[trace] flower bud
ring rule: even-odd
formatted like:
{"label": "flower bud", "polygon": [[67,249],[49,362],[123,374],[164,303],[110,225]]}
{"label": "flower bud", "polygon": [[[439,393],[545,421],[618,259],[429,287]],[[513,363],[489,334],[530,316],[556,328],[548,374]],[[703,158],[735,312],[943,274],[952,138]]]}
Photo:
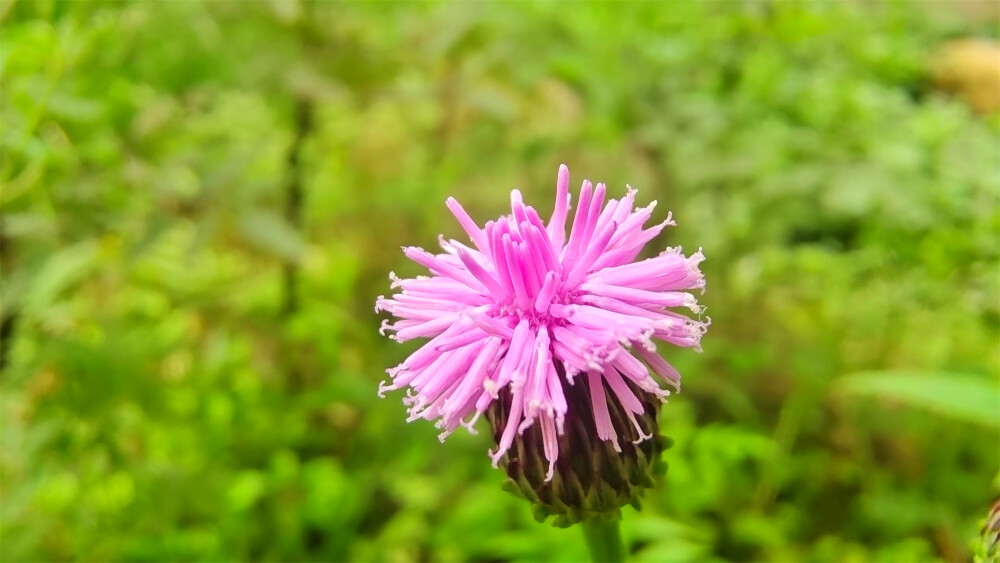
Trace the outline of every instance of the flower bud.
{"label": "flower bud", "polygon": [[994,562],[1000,560],[1000,500],[997,500],[992,506],[990,511],[983,524],[980,537],[973,543],[974,555],[974,562],[980,563]]}
{"label": "flower bud", "polygon": [[[542,431],[537,424],[526,428],[516,438],[501,460],[508,477],[504,484],[505,489],[532,502],[534,516],[539,522],[554,515],[553,525],[562,528],[592,518],[619,518],[621,508],[627,504],[639,509],[641,493],[655,485],[655,479],[666,472],[666,464],[661,458],[662,451],[671,445],[670,440],[658,434],[657,414],[661,400],[627,382],[633,393],[643,402],[644,411],[635,419],[643,434],[630,422],[625,408],[607,386],[604,393],[621,452],[617,451],[615,441],[601,439],[597,434],[588,378],[578,376],[571,385],[566,380],[562,367],[556,364],[568,406],[564,430],[558,439],[560,455],[555,464],[551,479],[546,480],[549,464],[544,451]],[[511,394],[506,388],[486,413],[493,430],[494,439],[499,443],[510,410]]]}

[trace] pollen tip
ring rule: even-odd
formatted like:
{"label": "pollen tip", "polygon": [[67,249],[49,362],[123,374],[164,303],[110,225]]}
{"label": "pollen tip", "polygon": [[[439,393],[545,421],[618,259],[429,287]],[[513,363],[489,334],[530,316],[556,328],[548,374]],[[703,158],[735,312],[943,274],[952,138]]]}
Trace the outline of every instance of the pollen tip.
{"label": "pollen tip", "polygon": [[498,388],[496,382],[492,380],[488,379],[483,382],[483,387],[486,392],[495,399],[499,398],[498,397]]}
{"label": "pollen tip", "polygon": [[465,420],[461,421],[461,425],[465,427],[468,432],[472,435],[478,435],[478,431],[474,427],[480,416],[482,411],[477,411],[470,420]]}
{"label": "pollen tip", "polygon": [[517,432],[519,435],[532,426],[534,422],[534,418],[525,418],[518,427]]}
{"label": "pollen tip", "polygon": [[638,444],[652,438],[652,434],[647,434],[643,433],[640,429],[639,434],[640,434],[639,438],[633,441],[632,443],[634,444]]}
{"label": "pollen tip", "polygon": [[520,389],[523,385],[525,380],[525,376],[518,370],[514,370],[511,375],[511,386],[515,389]]}

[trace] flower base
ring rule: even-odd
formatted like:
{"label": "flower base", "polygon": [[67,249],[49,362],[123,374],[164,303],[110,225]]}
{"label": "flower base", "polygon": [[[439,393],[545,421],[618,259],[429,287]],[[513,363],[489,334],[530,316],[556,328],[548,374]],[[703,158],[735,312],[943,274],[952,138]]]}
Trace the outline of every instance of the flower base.
{"label": "flower base", "polygon": [[[656,418],[660,404],[660,400],[630,384],[633,393],[644,403],[644,413],[636,419],[643,433],[652,437],[641,441],[639,432],[628,419],[625,409],[607,388],[605,394],[621,452],[616,451],[613,442],[601,440],[597,435],[587,378],[579,376],[572,385],[567,383],[561,367],[557,366],[571,415],[566,418],[564,432],[559,438],[559,451],[566,453],[558,457],[551,480],[546,480],[548,465],[543,449],[542,433],[538,425],[530,426],[521,433],[501,460],[508,477],[504,484],[504,489],[530,501],[535,518],[541,522],[552,515],[554,526],[563,527],[596,519],[619,519],[621,506],[631,505],[638,510],[642,493],[655,485],[655,479],[665,473],[666,464],[661,458],[662,451],[670,446],[670,440],[660,435]],[[504,389],[486,413],[498,443],[506,423],[511,401],[510,390]]]}

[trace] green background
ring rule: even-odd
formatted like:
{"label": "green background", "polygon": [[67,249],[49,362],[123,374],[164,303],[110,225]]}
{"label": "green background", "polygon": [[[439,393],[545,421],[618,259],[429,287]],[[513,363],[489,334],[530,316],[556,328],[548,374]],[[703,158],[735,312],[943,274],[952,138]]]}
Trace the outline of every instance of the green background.
{"label": "green background", "polygon": [[1000,118],[978,114],[933,86],[928,69],[933,53],[949,38],[999,35],[995,20],[963,16],[952,3],[632,2],[405,3],[180,1],[66,2],[5,0],[0,5],[3,245],[0,548],[1,560],[126,560],[578,561],[587,557],[580,532],[534,523],[528,505],[498,488],[503,476],[488,463],[489,433],[457,433],[440,445],[429,422],[406,424],[401,392],[377,399],[377,383],[414,348],[379,337],[373,299],[389,292],[387,273],[418,274],[399,252],[401,244],[435,248],[437,234],[461,235],[443,200],[454,194],[480,223],[504,213],[510,187],[547,215],[559,163],[567,163],[575,177],[606,181],[617,198],[631,183],[641,204],[658,199],[657,220],[672,210],[679,225],[648,247],[704,248],[708,314],[714,319],[702,353],[667,348],[665,355],[685,376],[684,391],[662,409],[661,429],[675,440],[665,481],[645,498],[643,511],[625,510],[624,533],[634,561],[963,561],[997,490],[1000,459]]}

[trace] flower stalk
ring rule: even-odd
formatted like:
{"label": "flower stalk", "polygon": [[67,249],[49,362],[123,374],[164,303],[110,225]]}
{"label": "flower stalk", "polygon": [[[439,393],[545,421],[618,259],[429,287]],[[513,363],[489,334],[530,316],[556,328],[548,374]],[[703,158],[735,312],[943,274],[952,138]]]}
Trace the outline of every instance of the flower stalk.
{"label": "flower stalk", "polygon": [[625,561],[625,548],[621,538],[619,520],[615,519],[594,518],[589,520],[585,520],[581,524],[592,562],[597,563],[619,563]]}

